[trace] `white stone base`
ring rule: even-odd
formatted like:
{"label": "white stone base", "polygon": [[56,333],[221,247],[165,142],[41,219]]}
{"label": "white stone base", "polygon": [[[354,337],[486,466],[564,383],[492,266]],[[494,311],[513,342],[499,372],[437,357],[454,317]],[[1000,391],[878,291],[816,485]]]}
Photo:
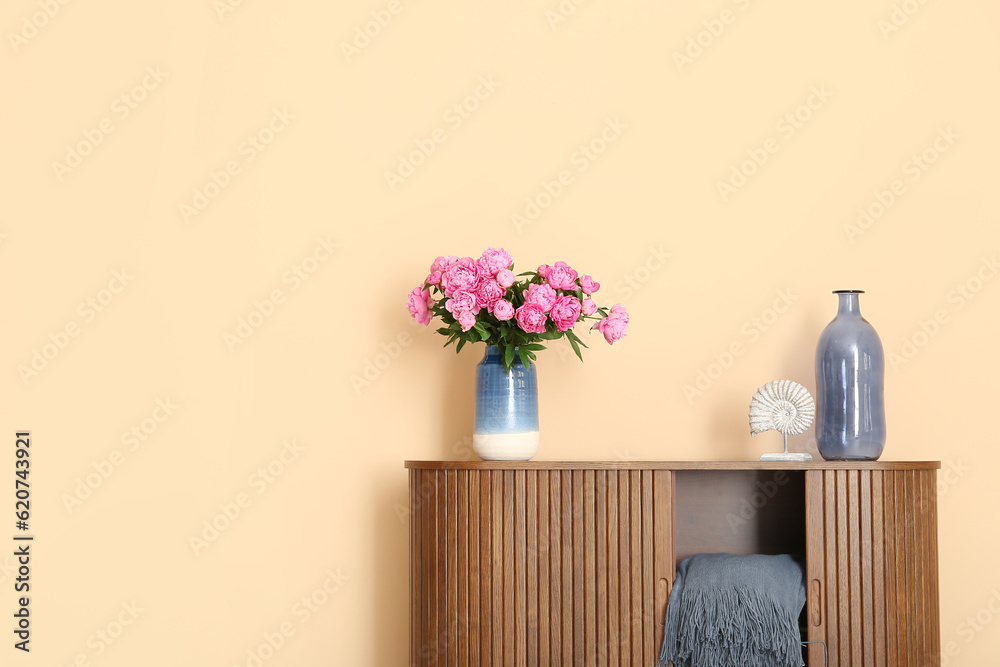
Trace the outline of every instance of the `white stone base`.
{"label": "white stone base", "polygon": [[805,462],[814,460],[810,454],[806,452],[801,453],[783,452],[778,453],[766,453],[762,455],[759,460],[769,462]]}
{"label": "white stone base", "polygon": [[528,461],[537,453],[539,444],[539,431],[530,432],[486,434],[474,434],[473,439],[474,450],[481,459],[488,461]]}

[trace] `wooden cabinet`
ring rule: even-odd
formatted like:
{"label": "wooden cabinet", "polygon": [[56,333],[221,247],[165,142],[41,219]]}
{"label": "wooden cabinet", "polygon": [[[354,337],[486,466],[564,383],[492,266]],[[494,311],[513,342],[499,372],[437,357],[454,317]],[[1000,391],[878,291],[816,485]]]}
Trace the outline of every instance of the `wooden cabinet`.
{"label": "wooden cabinet", "polygon": [[[653,666],[659,653],[666,604],[677,561],[691,554],[706,552],[799,554],[806,558],[808,600],[802,617],[803,641],[826,642],[831,666],[928,666],[939,654],[935,462],[815,463],[699,462],[475,462],[409,461],[411,521],[410,558],[410,664],[461,666]],[[809,667],[824,665],[823,645],[809,644]]]}
{"label": "wooden cabinet", "polygon": [[[918,464],[889,464],[895,467],[806,471],[808,616],[809,640],[825,641],[830,653],[830,665],[925,666],[938,665],[940,658],[936,490],[936,464],[927,468]],[[823,665],[821,649],[812,648],[810,665]]]}

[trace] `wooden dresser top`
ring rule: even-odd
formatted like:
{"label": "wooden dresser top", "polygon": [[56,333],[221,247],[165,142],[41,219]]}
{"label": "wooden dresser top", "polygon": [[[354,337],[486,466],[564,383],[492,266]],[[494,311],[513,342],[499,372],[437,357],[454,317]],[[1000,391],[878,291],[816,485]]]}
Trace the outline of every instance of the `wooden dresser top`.
{"label": "wooden dresser top", "polygon": [[460,461],[406,460],[405,467],[409,469],[440,470],[917,470],[940,469],[941,461],[828,461],[794,462],[729,461],[552,461],[541,460],[521,461],[482,461],[476,460]]}

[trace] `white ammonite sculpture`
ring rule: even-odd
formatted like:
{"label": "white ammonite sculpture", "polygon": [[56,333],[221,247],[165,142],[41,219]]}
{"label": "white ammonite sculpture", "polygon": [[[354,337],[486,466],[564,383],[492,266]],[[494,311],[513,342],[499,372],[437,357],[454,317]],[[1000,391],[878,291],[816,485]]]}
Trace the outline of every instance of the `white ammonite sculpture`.
{"label": "white ammonite sculpture", "polygon": [[815,418],[815,403],[807,389],[798,383],[788,380],[777,380],[766,384],[759,388],[751,401],[749,415],[751,436],[770,430],[776,430],[783,434],[785,443],[784,457],[794,457],[794,459],[783,458],[779,455],[763,455],[761,460],[812,460],[808,454],[798,455],[788,453],[787,439],[789,435],[797,435],[809,428]]}
{"label": "white ammonite sculpture", "polygon": [[807,389],[798,383],[788,380],[776,380],[764,385],[758,389],[751,402],[749,416],[752,437],[767,430],[776,430],[785,435],[796,435],[805,431],[812,423],[815,416],[815,403]]}

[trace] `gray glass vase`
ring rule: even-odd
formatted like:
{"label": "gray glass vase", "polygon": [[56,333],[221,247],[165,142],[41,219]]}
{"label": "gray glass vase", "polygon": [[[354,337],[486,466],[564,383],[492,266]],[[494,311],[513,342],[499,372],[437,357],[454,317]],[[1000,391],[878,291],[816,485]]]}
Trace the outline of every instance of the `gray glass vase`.
{"label": "gray glass vase", "polygon": [[818,451],[827,460],[876,460],[881,456],[886,440],[884,397],[885,364],[883,347],[876,331],[861,315],[859,301],[860,290],[837,290],[839,305],[837,316],[822,332],[816,354],[817,400],[816,434]]}

